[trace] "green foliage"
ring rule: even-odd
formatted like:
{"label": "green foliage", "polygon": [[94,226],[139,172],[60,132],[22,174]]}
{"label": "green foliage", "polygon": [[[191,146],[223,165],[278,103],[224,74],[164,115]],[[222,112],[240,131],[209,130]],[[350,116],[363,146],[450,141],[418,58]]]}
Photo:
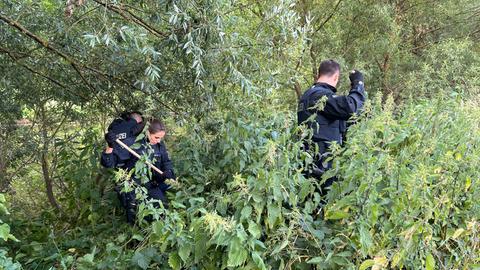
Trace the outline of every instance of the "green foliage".
{"label": "green foliage", "polygon": [[[5,242],[9,240],[18,241],[10,232],[10,227],[9,225],[5,223],[0,219],[0,239],[4,241]],[[4,194],[0,194],[0,215],[8,215],[10,214],[7,209],[5,205],[6,201]]]}
{"label": "green foliage", "polygon": [[[36,269],[352,269],[469,269],[480,265],[478,236],[480,211],[474,199],[478,197],[478,123],[479,63],[478,0],[418,1],[318,1],[314,0],[242,1],[113,1],[89,0],[74,8],[72,17],[65,17],[65,0],[25,1],[0,0],[0,191],[6,192],[12,214],[0,224],[0,241],[7,240],[8,253],[0,250],[0,265],[14,269],[21,267]],[[342,65],[341,91],[347,88],[346,71],[354,67],[365,72],[367,91],[391,97],[384,103],[378,95],[350,130],[346,147],[334,149],[335,165],[328,175],[337,175],[340,181],[330,191],[327,205],[319,211],[318,181],[303,177],[304,166],[312,161],[312,155],[301,151],[301,137],[308,133],[295,127],[295,97],[312,82],[321,59],[336,58]],[[180,178],[168,195],[171,207],[156,209],[145,198],[145,190],[99,168],[102,135],[112,117],[122,110],[140,109],[148,116],[163,117],[168,127],[167,144]],[[127,227],[113,189],[116,183],[122,183],[126,190],[135,188],[141,201],[136,228]],[[148,171],[142,158],[134,173],[148,182]],[[155,219],[151,224],[142,220],[149,214]],[[22,241],[15,243],[12,233]]]}
{"label": "green foliage", "polygon": [[[476,120],[480,112],[473,103],[455,99],[441,99],[415,102],[398,110],[390,99],[384,104],[379,97],[367,105],[363,115],[351,129],[346,147],[337,153],[334,169],[325,176],[337,175],[339,179],[328,195],[324,222],[317,214],[319,198],[314,188],[317,183],[302,176],[301,169],[309,157],[300,150],[299,140],[294,138],[297,132],[290,115],[257,110],[227,113],[225,122],[217,121],[215,128],[218,136],[207,136],[212,130],[194,128],[203,122],[184,126],[185,130],[197,130],[197,137],[190,133],[178,134],[179,144],[175,154],[186,158],[189,162],[179,161],[182,174],[175,194],[170,194],[171,206],[168,210],[159,209],[161,218],[150,225],[145,224],[146,233],[144,237],[131,236],[145,243],[131,255],[131,264],[143,269],[157,265],[168,265],[173,268],[224,269],[228,268],[261,269],[277,268],[308,269],[314,264],[317,269],[356,268],[364,269],[373,268],[452,268],[478,265],[478,207],[475,203],[479,190],[475,180],[479,176],[475,165],[479,157],[477,149],[480,129]],[[98,258],[90,257],[98,265],[104,265],[105,253]],[[253,122],[246,119],[246,115],[255,115]],[[198,143],[198,148],[208,150],[191,152]]]}
{"label": "green foliage", "polygon": [[[462,101],[457,99],[424,101],[416,102],[406,106],[399,113],[390,99],[382,107],[378,101],[373,105],[367,106],[364,118],[350,130],[350,137],[344,150],[335,161],[336,167],[325,176],[339,175],[340,180],[328,195],[330,199],[326,211],[344,211],[350,214],[341,219],[339,224],[350,224],[342,233],[350,239],[348,245],[356,250],[358,258],[384,258],[385,266],[413,269],[423,264],[426,269],[434,269],[436,265],[444,269],[472,266],[479,262],[478,238],[472,237],[478,232],[479,226],[478,220],[479,208],[475,202],[479,191],[474,179],[478,179],[479,173],[476,168],[480,155],[477,149],[480,142],[478,121],[479,111],[475,103]],[[372,265],[372,260],[367,260],[361,264],[366,267]]]}
{"label": "green foliage", "polygon": [[410,95],[432,97],[441,94],[457,93],[467,98],[477,96],[480,88],[480,81],[478,75],[480,72],[480,59],[478,53],[471,53],[475,50],[473,44],[468,40],[455,40],[451,39],[437,45],[433,45],[431,49],[424,54],[427,59],[426,63],[421,66],[407,75],[407,80],[403,86],[413,90],[409,93],[402,93],[403,96]]}
{"label": "green foliage", "polygon": [[[5,250],[2,246],[0,249],[0,269],[11,270],[21,269],[21,264],[13,261],[11,257],[9,257],[7,253],[9,249]],[[0,245],[8,241],[18,241],[15,236],[10,233],[10,226],[0,219]],[[0,194],[0,218],[6,215],[10,214],[6,207],[6,200],[4,194]]]}

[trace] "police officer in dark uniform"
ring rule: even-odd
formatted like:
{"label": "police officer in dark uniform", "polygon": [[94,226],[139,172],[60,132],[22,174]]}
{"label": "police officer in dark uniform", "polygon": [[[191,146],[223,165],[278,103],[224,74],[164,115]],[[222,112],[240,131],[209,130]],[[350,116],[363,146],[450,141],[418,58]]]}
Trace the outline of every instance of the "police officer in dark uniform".
{"label": "police officer in dark uniform", "polygon": [[113,168],[111,167],[126,169],[125,162],[130,159],[131,154],[117,143],[115,139],[120,139],[124,143],[129,146],[133,145],[137,136],[141,133],[144,127],[144,123],[142,115],[140,112],[124,112],[110,124],[105,135],[105,139],[108,145],[108,146],[105,152],[114,154],[110,157],[115,159],[115,166],[109,166],[106,164],[104,164],[104,160],[102,157],[101,164],[108,168]]}
{"label": "police officer in dark uniform", "polygon": [[[314,166],[308,174],[319,179],[325,170],[330,169],[332,165],[331,161],[325,164],[325,160],[328,156],[329,148],[333,141],[342,146],[347,127],[346,122],[354,113],[358,113],[363,106],[365,99],[365,95],[363,74],[356,70],[352,71],[349,76],[351,83],[351,89],[348,95],[336,95],[337,90],[336,86],[339,80],[340,74],[340,67],[338,63],[333,60],[326,60],[321,63],[318,72],[318,78],[314,85],[303,94],[299,102],[297,114],[299,125],[305,125],[312,130],[312,140],[313,144],[304,143],[306,150],[318,147],[318,153],[315,154]],[[326,195],[325,190],[335,181],[335,178],[330,178],[322,186],[322,195]]]}
{"label": "police officer in dark uniform", "polygon": [[[170,187],[163,182],[167,179],[175,179],[172,163],[168,155],[165,145],[161,140],[165,135],[165,126],[158,120],[151,120],[146,137],[140,141],[140,147],[132,150],[137,152],[140,156],[147,155],[149,160],[164,173],[160,174],[152,169],[152,177],[149,182],[142,184],[140,180],[133,174],[131,180],[137,184],[145,187],[148,193],[148,199],[152,199],[162,201],[163,206],[167,208],[167,201],[165,195],[166,190]],[[129,154],[127,159],[122,150],[113,145],[115,147],[109,147],[102,153],[101,164],[108,168],[121,168],[127,170],[135,169],[135,165],[138,160],[135,156]],[[127,221],[131,224],[135,223],[135,219],[137,204],[135,190],[122,194],[124,201],[124,206],[126,209]],[[107,140],[114,138],[118,138],[118,135],[110,135],[106,136]],[[125,144],[130,143],[130,140],[122,140]],[[154,203],[154,207],[159,207],[159,203]],[[119,129],[116,130],[125,131],[128,135],[128,130]],[[124,129],[129,124],[124,124]],[[136,131],[131,131],[131,134]],[[136,141],[134,136],[133,141]]]}

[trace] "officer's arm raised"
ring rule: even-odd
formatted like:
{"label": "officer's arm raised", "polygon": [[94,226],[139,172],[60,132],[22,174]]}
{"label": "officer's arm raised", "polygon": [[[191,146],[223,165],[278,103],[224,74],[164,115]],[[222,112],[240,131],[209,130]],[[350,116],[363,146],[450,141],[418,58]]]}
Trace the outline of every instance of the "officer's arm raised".
{"label": "officer's arm raised", "polygon": [[347,120],[351,117],[353,113],[358,113],[363,106],[365,99],[365,95],[363,91],[363,85],[360,92],[359,89],[352,89],[348,96],[330,96],[327,101],[325,105],[324,109],[322,113],[330,118],[341,120]]}
{"label": "officer's arm raised", "polygon": [[360,72],[355,70],[350,74],[351,88],[350,93],[346,96],[337,96],[333,95],[329,97],[325,105],[323,112],[326,116],[335,119],[343,120],[347,120],[351,117],[353,113],[358,113],[363,106],[365,99],[365,93],[363,80],[363,76]]}

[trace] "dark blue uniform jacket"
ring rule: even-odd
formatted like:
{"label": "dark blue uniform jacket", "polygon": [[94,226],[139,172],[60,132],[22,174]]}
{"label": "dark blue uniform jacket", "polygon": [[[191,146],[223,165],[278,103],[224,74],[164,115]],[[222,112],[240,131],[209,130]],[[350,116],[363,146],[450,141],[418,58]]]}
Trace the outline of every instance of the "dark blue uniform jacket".
{"label": "dark blue uniform jacket", "polygon": [[[159,143],[154,145],[149,145],[153,148],[153,153],[150,153],[149,160],[158,168],[165,174],[161,175],[153,170],[152,180],[155,182],[160,183],[167,179],[175,179],[175,173],[174,175],[173,165],[168,154],[166,147],[163,141]],[[129,170],[135,167],[135,165],[138,160],[136,157],[130,154],[127,159],[123,156],[124,152],[122,151],[117,151],[115,146],[113,153],[109,154],[103,152],[101,158],[101,164],[105,167],[110,168],[114,168],[116,167],[124,169]],[[136,152],[141,156],[149,152],[147,147],[149,143],[147,140],[141,140],[139,149],[132,149]],[[122,156],[117,155],[118,152],[122,153]]]}
{"label": "dark blue uniform jacket", "polygon": [[[346,131],[346,121],[351,117],[353,113],[358,113],[363,106],[365,99],[364,83],[358,84],[351,89],[348,95],[344,96],[337,96],[335,87],[325,83],[316,83],[308,90],[303,94],[299,102],[297,114],[299,124],[306,124],[309,128],[313,129],[313,135],[312,140],[318,144],[324,144],[320,146],[321,152],[327,151],[328,142],[335,141],[341,145],[343,135]],[[315,106],[323,97],[326,97],[323,110],[316,109]],[[306,121],[311,117],[313,117],[312,121]]]}
{"label": "dark blue uniform jacket", "polygon": [[[133,145],[138,134],[140,133],[143,126],[137,123],[135,119],[127,119],[117,118],[109,125],[108,130],[108,134],[113,134],[116,139],[120,139],[125,145],[129,146]],[[125,149],[115,142],[114,142],[112,146],[116,157],[116,163],[115,167],[121,168],[125,168],[125,162],[130,158],[131,154]]]}

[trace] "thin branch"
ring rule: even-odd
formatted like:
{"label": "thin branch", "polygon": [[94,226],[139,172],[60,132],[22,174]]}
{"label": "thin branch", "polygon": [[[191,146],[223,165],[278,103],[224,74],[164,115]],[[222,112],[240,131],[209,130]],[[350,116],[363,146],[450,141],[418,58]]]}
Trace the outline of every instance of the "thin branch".
{"label": "thin branch", "polygon": [[326,23],[332,19],[334,14],[336,13],[342,0],[338,0],[338,1],[333,10],[330,14],[320,25],[314,32],[314,34],[315,34],[323,28]]}
{"label": "thin branch", "polygon": [[101,1],[97,0],[93,0],[97,3],[116,13],[120,15],[127,20],[136,24],[142,27],[149,32],[158,37],[163,38],[167,38],[168,34],[160,31],[146,22],[135,14],[129,10],[121,6],[113,4],[111,4]]}
{"label": "thin branch", "polygon": [[63,84],[57,80],[47,75],[35,70],[32,68],[18,61],[21,58],[17,58],[14,54],[14,52],[9,51],[4,48],[0,47],[0,52],[8,54],[11,59],[18,65],[26,69],[32,73],[41,77],[58,86],[63,89],[64,89],[71,94],[75,96],[79,97],[84,101],[89,101],[90,99],[78,93],[72,91],[67,87]]}
{"label": "thin branch", "polygon": [[68,29],[67,32],[77,24],[82,21],[86,18],[88,14],[98,9],[100,7],[95,7],[91,9],[80,15],[78,19],[71,24]]}
{"label": "thin branch", "polygon": [[23,26],[19,23],[1,14],[0,15],[0,19],[7,23],[21,32],[25,35],[41,45],[48,50],[62,58],[70,64],[78,72],[81,68],[89,70],[106,78],[117,80],[125,80],[112,75],[105,72],[99,70],[92,67],[81,64],[73,58],[66,54],[60,51],[54,47],[47,41],[42,39],[28,30]]}
{"label": "thin branch", "polygon": [[[64,53],[58,50],[54,47],[47,41],[42,39],[31,32],[19,23],[1,14],[0,15],[0,19],[15,28],[21,32],[26,36],[32,39],[48,50],[62,58],[70,64],[78,74],[82,80],[90,89],[95,90],[95,98],[98,93],[94,87],[85,77],[81,71],[81,68],[89,70],[106,78],[121,82],[135,90],[141,90],[133,84],[125,79],[114,76],[96,69],[92,67],[80,64],[71,57]],[[162,102],[156,98],[156,101],[160,103],[168,109],[177,114],[179,113],[169,106]],[[96,0],[94,1],[102,3]]]}
{"label": "thin branch", "polygon": [[71,64],[78,65],[74,60],[64,53],[51,46],[48,41],[42,39],[31,32],[17,22],[1,14],[0,15],[0,20],[2,20],[13,27],[20,31],[23,34],[29,37],[50,51],[56,54]]}

